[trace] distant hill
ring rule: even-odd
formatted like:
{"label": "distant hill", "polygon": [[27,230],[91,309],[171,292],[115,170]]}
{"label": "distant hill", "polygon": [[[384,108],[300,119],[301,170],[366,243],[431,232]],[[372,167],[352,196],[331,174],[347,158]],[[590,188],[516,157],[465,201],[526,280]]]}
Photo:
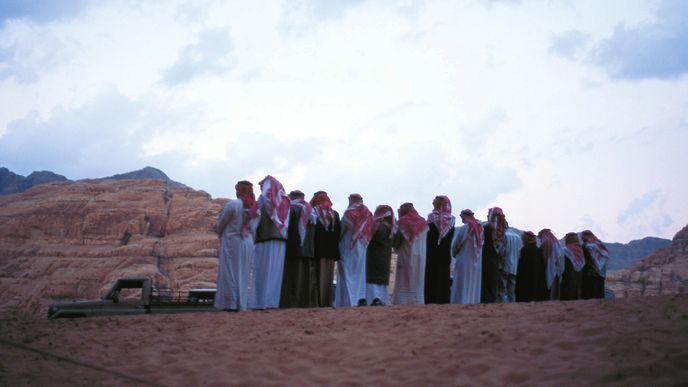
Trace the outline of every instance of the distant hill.
{"label": "distant hill", "polygon": [[117,174],[112,176],[102,178],[108,180],[115,180],[134,179],[139,180],[146,179],[161,180],[166,182],[167,186],[171,188],[175,188],[188,189],[189,187],[179,182],[172,180],[162,171],[156,168],[148,166],[142,169],[121,174]]}
{"label": "distant hill", "polygon": [[[63,181],[67,182],[71,181],[64,176],[56,174],[50,171],[35,171],[26,177],[17,174],[4,167],[0,167],[0,195],[5,195],[23,192],[32,187],[40,184]],[[189,187],[179,182],[172,180],[161,170],[149,166],[142,169],[112,176],[101,178],[107,180],[119,180],[128,179],[143,180],[148,179],[164,181],[169,188],[189,189]]]}
{"label": "distant hill", "polygon": [[608,269],[612,270],[629,268],[633,264],[640,259],[645,257],[657,250],[671,245],[672,240],[653,237],[648,237],[638,240],[633,240],[626,244],[616,243],[604,243],[608,249],[610,258],[608,265]]}
{"label": "distant hill", "polygon": [[49,171],[35,171],[26,177],[15,173],[4,167],[0,167],[0,195],[5,195],[23,192],[36,185],[52,182],[61,181],[69,181],[65,176],[59,175]]}

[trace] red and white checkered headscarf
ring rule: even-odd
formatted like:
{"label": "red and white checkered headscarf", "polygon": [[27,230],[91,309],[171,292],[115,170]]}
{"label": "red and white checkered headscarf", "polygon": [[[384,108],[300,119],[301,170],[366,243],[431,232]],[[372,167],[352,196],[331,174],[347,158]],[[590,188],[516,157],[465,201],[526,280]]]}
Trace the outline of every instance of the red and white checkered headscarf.
{"label": "red and white checkered headscarf", "polygon": [[498,207],[492,207],[488,212],[488,221],[491,226],[492,230],[492,237],[495,248],[496,251],[500,251],[505,242],[505,234],[508,227],[505,216],[502,209]]}
{"label": "red and white checkered headscarf", "polygon": [[468,231],[465,235],[464,240],[470,238],[473,245],[474,251],[474,261],[479,261],[481,255],[484,237],[482,224],[476,219],[475,219],[473,211],[469,209],[464,209],[461,213],[462,219],[468,226]]}
{"label": "red and white checkered headscarf", "polygon": [[291,204],[289,199],[281,183],[275,178],[269,175],[259,182],[261,189],[261,194],[264,198],[264,205],[263,209],[277,228],[283,238],[287,238],[288,227],[287,220]]}
{"label": "red and white checkered headscarf", "polygon": [[295,219],[291,221],[298,221],[298,228],[301,245],[303,245],[305,239],[307,227],[309,222],[313,222],[316,218],[310,218],[313,214],[313,209],[310,203],[305,200],[303,192],[297,190],[290,192],[289,196],[291,200],[291,205],[301,207],[300,219],[297,220]]}
{"label": "red and white checkered headscarf", "polygon": [[433,200],[433,206],[434,208],[430,214],[428,215],[427,222],[435,224],[435,225],[439,231],[439,235],[437,243],[439,245],[441,241],[455,225],[455,217],[451,214],[452,210],[450,199],[446,196],[440,195]]}
{"label": "red and white checkered headscarf", "polygon": [[372,214],[369,210],[363,203],[362,197],[358,194],[353,194],[349,196],[349,205],[343,216],[343,218],[350,224],[353,231],[351,242],[352,248],[358,240],[363,242],[364,246],[368,245],[372,237],[374,222]]}
{"label": "red and white checkered headscarf", "polygon": [[410,243],[413,243],[420,234],[428,229],[428,225],[425,219],[418,214],[412,203],[405,203],[400,206],[398,213],[399,216],[398,225],[400,231],[404,237],[404,239]]}
{"label": "red and white checkered headscarf", "polygon": [[332,203],[326,192],[320,191],[316,192],[310,202],[311,206],[315,209],[318,219],[326,230],[330,230],[334,227],[335,213],[332,207]]}
{"label": "red and white checkered headscarf", "polygon": [[377,230],[380,224],[386,225],[390,230],[390,238],[393,238],[397,231],[398,227],[396,219],[394,214],[394,210],[388,205],[378,205],[373,216],[374,220],[374,228],[373,233]]}
{"label": "red and white checkered headscarf", "polygon": [[258,205],[253,190],[253,185],[247,181],[240,181],[235,186],[236,194],[238,199],[242,200],[243,207],[247,212],[243,220],[242,237],[246,237],[250,231],[250,222],[259,216]]}
{"label": "red and white checkered headscarf", "polygon": [[566,248],[570,251],[572,256],[567,255],[573,266],[574,271],[578,272],[584,267],[585,263],[585,259],[583,250],[577,233],[573,232],[565,234],[565,244]]}

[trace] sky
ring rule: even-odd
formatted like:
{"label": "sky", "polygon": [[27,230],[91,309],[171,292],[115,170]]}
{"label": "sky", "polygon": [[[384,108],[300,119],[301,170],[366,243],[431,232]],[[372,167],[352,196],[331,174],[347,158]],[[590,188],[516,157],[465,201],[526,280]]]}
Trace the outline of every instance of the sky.
{"label": "sky", "polygon": [[371,211],[379,204],[413,202],[421,215],[429,213],[435,195],[449,195],[456,213],[470,207],[483,220],[489,207],[501,206],[511,226],[526,230],[552,229],[559,238],[569,231],[593,230],[602,240],[624,242],[649,236],[670,238],[688,223],[688,1],[579,0],[563,1],[251,1],[1,0],[0,5],[0,165],[22,175],[47,169],[71,179],[96,178],[154,166],[175,180],[218,197],[232,197],[235,182],[246,178],[256,184],[268,173],[278,178],[287,190],[300,189],[310,198],[314,191],[327,190],[337,211],[344,212],[349,193],[360,193]]}

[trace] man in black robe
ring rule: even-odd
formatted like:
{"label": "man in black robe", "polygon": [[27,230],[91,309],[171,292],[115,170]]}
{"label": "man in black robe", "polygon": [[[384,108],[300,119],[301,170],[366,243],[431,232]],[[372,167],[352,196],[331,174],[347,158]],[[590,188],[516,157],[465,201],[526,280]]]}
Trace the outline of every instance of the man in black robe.
{"label": "man in black robe", "polygon": [[427,234],[426,253],[425,282],[425,304],[446,304],[450,302],[450,294],[451,280],[450,276],[451,246],[454,234],[455,217],[451,215],[452,209],[450,199],[446,196],[436,196],[433,202],[434,209],[428,216],[427,221],[429,225],[429,229]]}
{"label": "man in black robe", "polygon": [[374,215],[374,231],[366,253],[366,297],[368,305],[376,306],[389,304],[389,291],[388,289],[391,265],[392,247],[396,230],[396,223],[393,209],[387,205],[379,205],[376,209]]}
{"label": "man in black robe", "polygon": [[484,227],[484,238],[482,263],[481,303],[491,303],[500,302],[499,295],[499,286],[501,275],[499,270],[500,266],[504,266],[502,261],[505,259],[505,234],[508,227],[503,211],[498,207],[494,207],[489,210],[488,215],[488,221]]}
{"label": "man in black robe", "polygon": [[318,283],[316,270],[317,268],[314,251],[315,215],[310,204],[304,200],[304,194],[297,190],[291,192],[289,196],[291,203],[287,243],[280,302],[280,308],[301,307],[318,307]]}
{"label": "man in black robe", "polygon": [[518,265],[515,290],[517,302],[543,301],[549,299],[549,292],[547,288],[545,260],[542,250],[537,245],[536,235],[532,231],[528,231],[523,233],[523,239],[524,245],[521,251]]}
{"label": "man in black robe", "polygon": [[565,235],[565,268],[562,276],[561,291],[561,300],[577,300],[582,298],[582,270],[585,264],[585,259],[583,250],[577,233],[572,232]]}
{"label": "man in black robe", "polygon": [[318,297],[318,306],[323,307],[331,307],[333,303],[333,285],[335,261],[340,260],[339,242],[341,231],[341,227],[340,218],[338,212],[332,209],[332,203],[325,191],[318,191],[314,195],[310,202],[317,217],[314,235],[314,255],[316,259],[316,268],[319,292]]}

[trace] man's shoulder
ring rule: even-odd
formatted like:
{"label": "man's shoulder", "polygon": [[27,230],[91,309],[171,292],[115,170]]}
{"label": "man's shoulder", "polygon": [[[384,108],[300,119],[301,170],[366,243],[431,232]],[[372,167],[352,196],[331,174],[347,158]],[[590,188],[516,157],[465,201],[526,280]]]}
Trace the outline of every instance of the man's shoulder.
{"label": "man's shoulder", "polygon": [[230,208],[235,209],[233,208],[243,207],[243,203],[242,200],[238,199],[229,199],[229,200],[225,206],[226,208]]}

